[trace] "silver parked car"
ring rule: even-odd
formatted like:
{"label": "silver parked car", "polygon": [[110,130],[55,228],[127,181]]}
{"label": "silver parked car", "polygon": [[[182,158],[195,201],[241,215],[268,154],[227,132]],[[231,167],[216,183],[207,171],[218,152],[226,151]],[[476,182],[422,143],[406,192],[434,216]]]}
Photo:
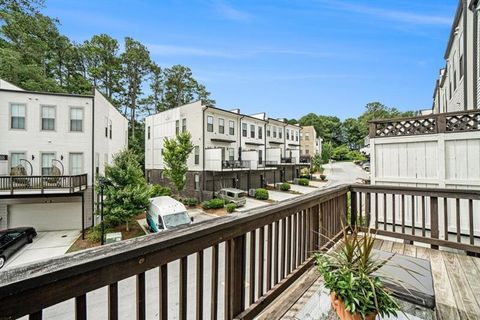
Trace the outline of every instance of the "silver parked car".
{"label": "silver parked car", "polygon": [[224,200],[226,204],[227,203],[233,203],[238,207],[244,206],[246,202],[246,197],[247,195],[245,191],[239,189],[233,188],[222,188],[216,195],[217,197]]}

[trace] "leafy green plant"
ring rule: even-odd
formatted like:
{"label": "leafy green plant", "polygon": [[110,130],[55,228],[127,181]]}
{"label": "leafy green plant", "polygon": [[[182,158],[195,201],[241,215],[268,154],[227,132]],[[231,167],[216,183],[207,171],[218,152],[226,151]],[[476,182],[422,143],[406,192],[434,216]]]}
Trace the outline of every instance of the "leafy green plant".
{"label": "leafy green plant", "polygon": [[171,194],[171,189],[167,187],[162,186],[158,184],[151,184],[150,186],[149,184],[149,189],[150,197],[166,196],[170,196]]}
{"label": "leafy green plant", "polygon": [[289,191],[291,189],[291,185],[289,183],[285,182],[280,185],[280,190],[283,191]]}
{"label": "leafy green plant", "polygon": [[[86,237],[88,241],[96,243],[97,242],[101,242],[101,224],[99,224],[94,226],[89,229],[86,235]],[[105,226],[104,234],[108,234],[107,233],[112,231],[113,230],[109,227]]]}
{"label": "leafy green plant", "polygon": [[195,198],[182,198],[181,201],[184,205],[191,207],[193,207],[197,205],[198,204],[198,200]]}
{"label": "leafy green plant", "polygon": [[372,252],[375,239],[374,235],[368,231],[360,236],[357,229],[352,230],[352,234],[348,234],[347,228],[344,228],[342,248],[338,251],[330,251],[326,253],[316,253],[315,258],[318,272],[323,276],[325,286],[335,298],[341,301],[346,311],[353,315],[358,314],[363,320],[369,315],[377,313],[382,317],[391,316],[396,316],[399,306],[396,300],[392,297],[391,293],[384,285],[380,278],[374,274],[378,269],[391,259],[391,257],[385,260],[374,258]]}
{"label": "leafy green plant", "polygon": [[191,141],[191,134],[188,132],[179,132],[173,139],[165,138],[164,140],[163,159],[165,167],[164,174],[175,186],[178,192],[183,191],[186,181],[186,174],[188,170],[187,161],[190,154],[193,151],[194,147]]}
{"label": "leafy green plant", "polygon": [[237,208],[236,204],[232,203],[230,203],[225,206],[228,213],[230,213],[235,212],[233,211]]}
{"label": "leafy green plant", "polygon": [[322,174],[321,173],[320,178],[323,182],[324,181],[326,180],[326,175]]}
{"label": "leafy green plant", "polygon": [[309,186],[309,180],[305,178],[301,178],[299,179],[298,180],[298,184],[302,186]]}
{"label": "leafy green plant", "polygon": [[216,198],[215,199],[204,201],[202,203],[202,208],[207,209],[215,209],[222,208],[226,205],[225,204],[224,200]]}
{"label": "leafy green plant", "polygon": [[263,188],[259,188],[255,190],[255,198],[259,200],[268,200],[269,196],[269,194],[267,190]]}
{"label": "leafy green plant", "polygon": [[300,171],[300,177],[303,178],[309,178],[310,174],[310,170],[307,168],[302,168]]}

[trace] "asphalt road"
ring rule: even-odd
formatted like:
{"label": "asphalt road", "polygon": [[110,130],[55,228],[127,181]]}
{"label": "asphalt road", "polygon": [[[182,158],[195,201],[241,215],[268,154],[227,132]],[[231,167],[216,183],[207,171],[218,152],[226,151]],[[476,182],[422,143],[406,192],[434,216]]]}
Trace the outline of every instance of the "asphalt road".
{"label": "asphalt road", "polygon": [[370,174],[356,165],[351,162],[336,162],[324,165],[326,175],[329,182],[326,187],[330,186],[342,184],[351,184],[357,182],[358,179],[370,179]]}

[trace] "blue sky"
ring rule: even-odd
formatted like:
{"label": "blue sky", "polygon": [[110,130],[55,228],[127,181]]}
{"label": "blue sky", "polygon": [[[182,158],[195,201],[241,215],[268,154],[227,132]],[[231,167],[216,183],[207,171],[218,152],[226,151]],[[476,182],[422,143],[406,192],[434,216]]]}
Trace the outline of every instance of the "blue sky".
{"label": "blue sky", "polygon": [[45,13],[61,20],[61,31],[77,42],[82,42],[95,34],[107,33],[122,41],[123,37],[130,36],[147,45],[154,60],[164,68],[178,63],[189,66],[197,79],[206,85],[219,107],[230,108],[239,107],[244,114],[265,111],[272,117],[297,118],[309,112],[337,116],[342,119],[360,114],[367,102],[376,101],[405,110],[413,110],[431,107],[433,87],[439,70],[443,65],[443,55],[458,0],[322,0],[310,1],[276,0],[262,1],[184,0],[137,1],[47,0]]}

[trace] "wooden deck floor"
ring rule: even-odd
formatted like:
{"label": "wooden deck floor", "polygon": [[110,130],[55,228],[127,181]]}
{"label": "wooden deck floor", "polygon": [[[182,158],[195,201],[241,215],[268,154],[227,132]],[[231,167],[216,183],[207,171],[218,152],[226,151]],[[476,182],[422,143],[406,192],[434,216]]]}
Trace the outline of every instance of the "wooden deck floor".
{"label": "wooden deck floor", "polygon": [[[433,250],[428,248],[386,240],[377,239],[375,244],[376,249],[393,252],[419,258],[429,259],[431,262],[436,300],[436,314],[438,319],[448,320],[453,319],[480,319],[480,259],[468,256],[440,250]],[[304,275],[261,315],[258,319],[296,319],[297,314],[311,297],[321,286],[321,280],[313,268]]]}

